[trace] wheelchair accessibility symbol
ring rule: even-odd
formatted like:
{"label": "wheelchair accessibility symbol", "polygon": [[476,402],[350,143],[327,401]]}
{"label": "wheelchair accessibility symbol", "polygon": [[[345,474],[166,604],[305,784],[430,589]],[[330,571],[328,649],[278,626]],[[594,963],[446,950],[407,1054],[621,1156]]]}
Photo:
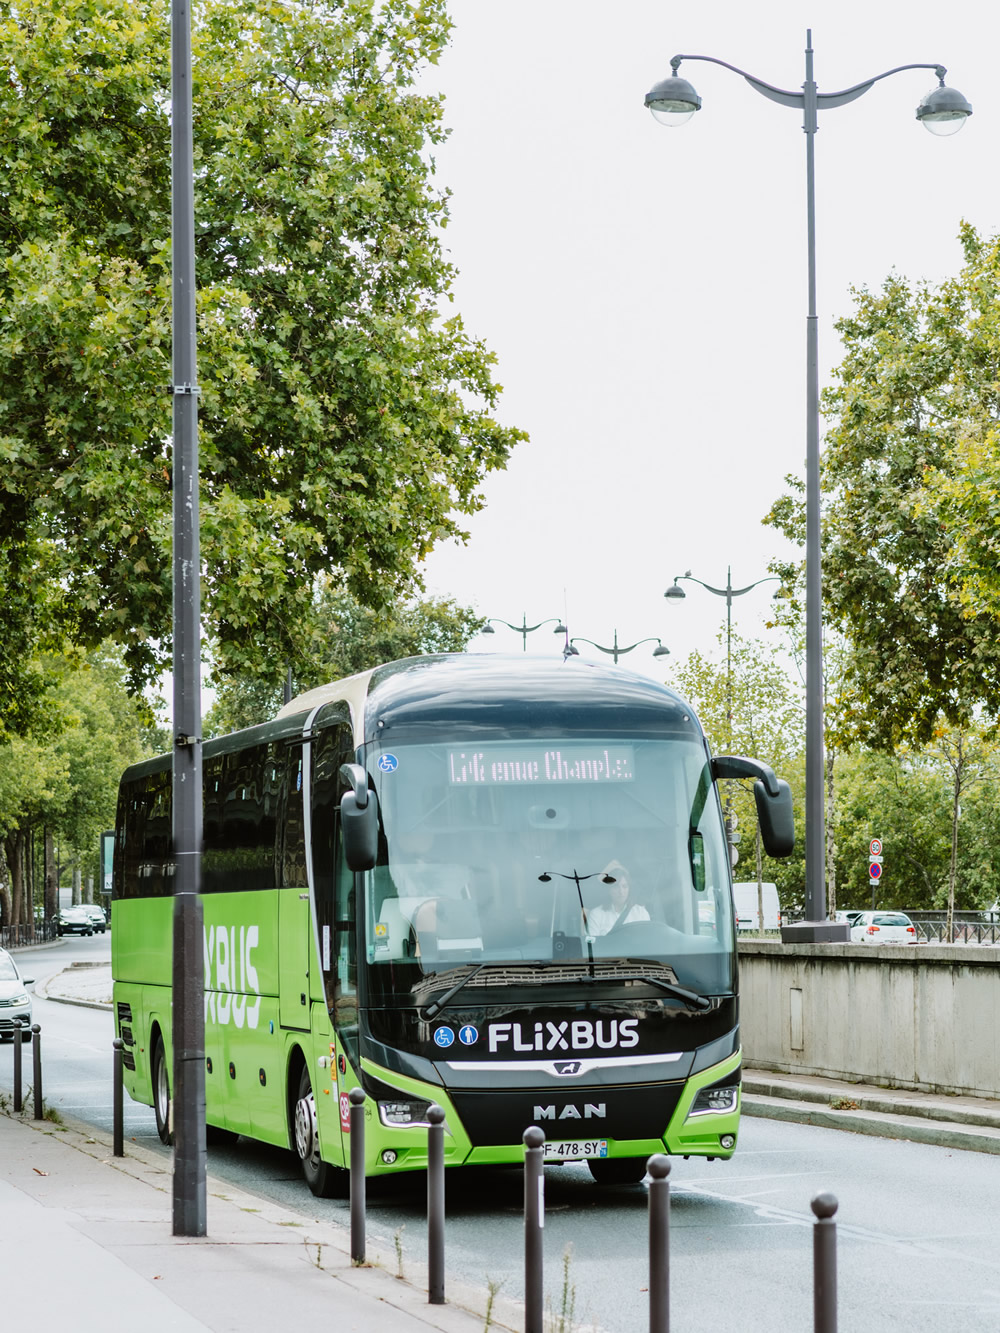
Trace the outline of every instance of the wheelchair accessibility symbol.
{"label": "wheelchair accessibility symbol", "polygon": [[379,757],[377,764],[378,769],[382,772],[387,773],[394,772],[398,766],[398,759],[394,754],[386,753]]}

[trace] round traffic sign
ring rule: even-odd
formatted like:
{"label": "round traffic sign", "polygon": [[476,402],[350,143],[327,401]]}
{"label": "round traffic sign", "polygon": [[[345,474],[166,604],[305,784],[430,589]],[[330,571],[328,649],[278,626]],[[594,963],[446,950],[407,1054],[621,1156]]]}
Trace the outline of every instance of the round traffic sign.
{"label": "round traffic sign", "polygon": [[870,843],[870,853],[872,857],[879,856],[882,852],[882,845],[881,840],[877,838],[873,838]]}
{"label": "round traffic sign", "polygon": [[869,866],[869,875],[871,880],[878,880],[882,873],[882,866],[877,862],[872,862]]}

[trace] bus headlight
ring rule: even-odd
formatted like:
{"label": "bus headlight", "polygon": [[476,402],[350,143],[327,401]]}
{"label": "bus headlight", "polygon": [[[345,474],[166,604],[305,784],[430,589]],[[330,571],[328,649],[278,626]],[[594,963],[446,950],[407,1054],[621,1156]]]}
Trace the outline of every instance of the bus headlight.
{"label": "bus headlight", "polygon": [[724,1114],[734,1112],[738,1104],[739,1084],[726,1086],[714,1086],[700,1090],[696,1096],[689,1113],[689,1117],[712,1114]]}
{"label": "bus headlight", "polygon": [[385,1101],[380,1100],[378,1104],[379,1116],[382,1124],[388,1127],[428,1127],[427,1112],[431,1103],[423,1100],[417,1101],[398,1100]]}

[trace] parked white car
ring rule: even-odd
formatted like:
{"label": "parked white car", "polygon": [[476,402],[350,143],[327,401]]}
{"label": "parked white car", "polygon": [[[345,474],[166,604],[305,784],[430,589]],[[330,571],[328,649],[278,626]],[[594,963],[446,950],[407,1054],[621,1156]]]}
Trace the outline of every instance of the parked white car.
{"label": "parked white car", "polygon": [[33,978],[21,974],[12,956],[0,948],[0,1040],[13,1039],[16,1029],[16,1020],[20,1020],[23,1041],[31,1040],[32,1004],[26,987],[33,983]]}
{"label": "parked white car", "polygon": [[852,942],[862,942],[868,944],[917,944],[917,934],[915,926],[907,915],[901,912],[875,912],[867,911],[859,914],[851,928],[850,937]]}

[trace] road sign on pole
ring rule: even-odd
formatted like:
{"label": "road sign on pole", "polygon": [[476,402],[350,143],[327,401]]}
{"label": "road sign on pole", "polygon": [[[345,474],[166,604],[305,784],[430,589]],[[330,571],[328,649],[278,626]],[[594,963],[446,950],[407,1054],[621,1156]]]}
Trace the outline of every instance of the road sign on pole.
{"label": "road sign on pole", "polygon": [[873,858],[881,855],[883,849],[881,840],[878,838],[872,838],[870,842],[870,853]]}

